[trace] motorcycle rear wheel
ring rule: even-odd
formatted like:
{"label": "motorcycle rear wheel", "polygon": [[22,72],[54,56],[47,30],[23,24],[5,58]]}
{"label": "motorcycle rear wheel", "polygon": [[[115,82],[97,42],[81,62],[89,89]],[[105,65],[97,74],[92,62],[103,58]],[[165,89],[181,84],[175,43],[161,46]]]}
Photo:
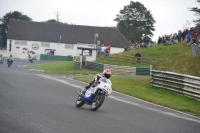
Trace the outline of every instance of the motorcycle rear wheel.
{"label": "motorcycle rear wheel", "polygon": [[93,101],[91,106],[91,110],[94,111],[95,111],[100,108],[100,107],[103,103],[105,99],[105,95],[101,94],[99,95],[96,96],[96,97]]}
{"label": "motorcycle rear wheel", "polygon": [[82,107],[85,103],[82,99],[82,95],[81,97],[80,94],[76,100],[76,106],[78,107]]}

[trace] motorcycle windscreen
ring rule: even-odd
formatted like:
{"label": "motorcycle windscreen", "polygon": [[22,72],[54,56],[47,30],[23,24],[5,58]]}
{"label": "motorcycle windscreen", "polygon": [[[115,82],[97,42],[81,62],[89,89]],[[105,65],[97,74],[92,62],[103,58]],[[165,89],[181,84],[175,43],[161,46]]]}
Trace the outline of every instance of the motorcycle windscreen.
{"label": "motorcycle windscreen", "polygon": [[92,102],[94,96],[94,94],[92,90],[92,89],[88,89],[85,94],[84,97],[84,101],[89,103],[93,103]]}

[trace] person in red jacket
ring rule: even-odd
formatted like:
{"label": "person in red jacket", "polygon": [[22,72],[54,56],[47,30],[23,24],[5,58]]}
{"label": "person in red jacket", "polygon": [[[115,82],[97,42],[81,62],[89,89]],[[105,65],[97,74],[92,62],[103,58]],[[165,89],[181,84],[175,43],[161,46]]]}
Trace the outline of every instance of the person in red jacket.
{"label": "person in red jacket", "polygon": [[105,55],[108,56],[110,55],[111,46],[109,44],[108,47],[107,47]]}
{"label": "person in red jacket", "polygon": [[190,34],[192,34],[192,43],[190,44],[193,44],[197,42],[198,37],[198,33],[195,31],[194,31]]}
{"label": "person in red jacket", "polygon": [[107,49],[108,51],[108,53],[110,53],[111,47],[109,44]]}

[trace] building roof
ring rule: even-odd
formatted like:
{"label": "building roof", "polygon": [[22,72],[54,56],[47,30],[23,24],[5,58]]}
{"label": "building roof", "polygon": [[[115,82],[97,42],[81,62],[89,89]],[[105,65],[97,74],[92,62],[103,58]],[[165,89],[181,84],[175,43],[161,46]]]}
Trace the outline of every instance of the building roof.
{"label": "building roof", "polygon": [[10,20],[9,25],[8,35],[8,39],[25,40],[34,41],[62,43],[73,44],[81,43],[88,44],[94,44],[95,33],[98,33],[97,41],[100,41],[100,44],[109,45],[111,45],[111,47],[118,47],[122,48],[126,47],[130,44],[129,43],[125,38],[117,29],[118,28],[108,27],[97,27],[91,26],[71,25],[59,23],[38,22],[15,20]]}

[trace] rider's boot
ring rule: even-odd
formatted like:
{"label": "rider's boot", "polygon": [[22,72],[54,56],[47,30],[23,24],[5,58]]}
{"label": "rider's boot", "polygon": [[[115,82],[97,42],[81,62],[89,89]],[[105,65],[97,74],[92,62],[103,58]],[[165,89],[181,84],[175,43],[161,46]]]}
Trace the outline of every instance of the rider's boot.
{"label": "rider's boot", "polygon": [[84,95],[86,91],[90,88],[91,85],[90,84],[86,86],[81,92],[82,95]]}

